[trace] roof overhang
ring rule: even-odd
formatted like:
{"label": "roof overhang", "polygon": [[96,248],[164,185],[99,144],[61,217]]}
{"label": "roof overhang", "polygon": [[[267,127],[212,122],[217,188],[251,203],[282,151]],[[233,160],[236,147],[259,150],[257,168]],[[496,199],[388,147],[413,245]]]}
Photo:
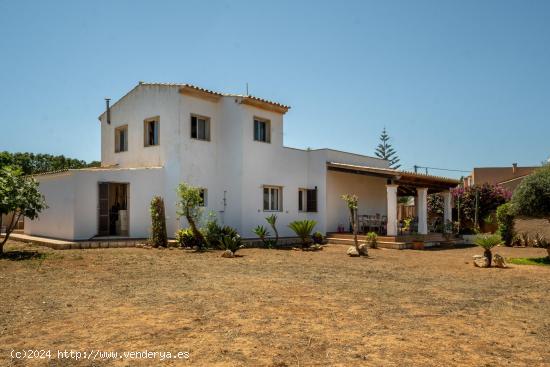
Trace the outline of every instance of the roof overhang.
{"label": "roof overhang", "polygon": [[222,94],[202,88],[191,85],[184,85],[179,88],[179,93],[190,96],[208,100],[214,102],[218,102],[223,96]]}
{"label": "roof overhang", "polygon": [[460,182],[459,180],[446,177],[427,175],[413,172],[401,171],[389,168],[383,168],[349,164],[336,162],[327,162],[327,170],[372,176],[376,177],[385,178],[391,183],[399,185],[400,193],[404,195],[415,195],[415,188],[428,188],[430,193],[434,193],[448,190],[457,186]]}
{"label": "roof overhang", "polygon": [[291,107],[284,105],[278,103],[265,100],[256,97],[250,96],[242,96],[240,103],[272,112],[283,114],[285,114]]}

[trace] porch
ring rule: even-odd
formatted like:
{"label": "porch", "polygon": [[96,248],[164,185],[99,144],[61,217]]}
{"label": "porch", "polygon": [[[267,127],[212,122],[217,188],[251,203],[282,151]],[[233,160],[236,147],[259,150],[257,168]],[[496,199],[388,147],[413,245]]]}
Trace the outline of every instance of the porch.
{"label": "porch", "polygon": [[[379,243],[394,244],[388,247],[408,248],[412,243],[421,242],[428,244],[445,242],[444,230],[446,223],[452,222],[452,206],[450,189],[457,186],[460,181],[449,178],[395,170],[388,168],[371,167],[333,162],[327,162],[327,168],[329,176],[328,184],[333,186],[326,191],[332,196],[338,196],[349,193],[359,195],[358,222],[358,232],[363,235],[369,232],[376,232],[379,236]],[[334,229],[334,223],[327,223],[328,237],[332,242],[345,242],[349,238],[351,230],[348,218],[342,217],[342,203],[338,203],[334,198],[326,201],[332,204],[327,210],[339,211],[340,215],[338,219],[341,223]],[[442,218],[428,218],[428,194],[439,193],[444,197],[444,212]],[[406,211],[398,205],[400,196],[414,200],[414,206],[409,205]],[[353,181],[352,185],[346,184]]]}

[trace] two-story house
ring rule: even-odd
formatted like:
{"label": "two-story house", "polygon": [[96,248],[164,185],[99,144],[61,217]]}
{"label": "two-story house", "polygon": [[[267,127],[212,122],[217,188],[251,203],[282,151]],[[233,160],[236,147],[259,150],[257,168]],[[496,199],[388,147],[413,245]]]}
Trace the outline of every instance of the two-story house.
{"label": "two-story house", "polygon": [[[101,127],[101,167],[55,172],[36,176],[49,208],[42,213],[39,219],[25,223],[26,234],[74,240],[82,240],[104,236],[143,238],[149,237],[150,225],[149,205],[153,196],[160,195],[165,200],[168,232],[171,237],[178,228],[186,226],[185,220],[176,216],[176,186],[183,181],[202,188],[205,211],[215,213],[220,223],[235,227],[244,238],[253,237],[252,229],[258,225],[266,225],[265,217],[273,213],[277,214],[281,235],[293,235],[287,225],[293,220],[307,218],[317,221],[316,231],[326,232],[348,227],[348,210],[340,195],[347,193],[359,195],[359,213],[387,218],[387,234],[396,234],[396,195],[415,195],[419,201],[419,223],[425,223],[427,192],[446,191],[458,183],[451,179],[397,171],[389,168],[386,160],[328,149],[303,150],[285,147],[283,143],[283,117],[290,108],[282,104],[247,95],[223,94],[186,84],[140,83],[99,116]],[[427,233],[427,227],[419,225],[420,233]],[[448,210],[450,214],[450,196],[448,195]]]}

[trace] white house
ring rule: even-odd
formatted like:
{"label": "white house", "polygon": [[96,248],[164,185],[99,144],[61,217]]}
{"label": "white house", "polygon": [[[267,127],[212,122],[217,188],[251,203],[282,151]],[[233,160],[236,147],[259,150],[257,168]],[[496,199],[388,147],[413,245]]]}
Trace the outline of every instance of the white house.
{"label": "white house", "polygon": [[204,189],[205,212],[214,211],[220,223],[235,227],[244,238],[254,237],[252,230],[258,225],[266,225],[265,217],[273,213],[277,214],[280,232],[284,237],[293,235],[287,225],[293,220],[307,218],[317,221],[316,231],[335,232],[339,227],[348,228],[349,221],[347,207],[340,197],[345,193],[353,193],[359,196],[359,214],[387,217],[387,235],[397,235],[396,199],[399,194],[417,196],[418,232],[427,233],[426,202],[427,192],[446,192],[446,217],[450,219],[450,196],[447,189],[456,185],[456,180],[388,169],[388,161],[372,157],[328,149],[301,150],[283,146],[283,118],[289,107],[278,103],[247,95],[223,94],[186,84],[140,83],[99,117],[101,128],[101,168],[60,171],[36,176],[49,208],[42,213],[39,220],[25,222],[25,234],[73,240],[85,240],[100,236],[143,238],[149,237],[150,225],[149,203],[154,195],[161,195],[165,200],[168,232],[171,237],[178,228],[186,226],[185,220],[176,217],[176,186],[183,181]]}

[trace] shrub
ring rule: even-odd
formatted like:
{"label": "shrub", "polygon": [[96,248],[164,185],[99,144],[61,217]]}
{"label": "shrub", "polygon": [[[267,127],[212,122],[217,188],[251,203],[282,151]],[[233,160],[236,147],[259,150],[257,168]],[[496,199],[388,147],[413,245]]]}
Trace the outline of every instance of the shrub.
{"label": "shrub", "polygon": [[289,228],[295,232],[297,236],[301,239],[302,245],[302,249],[309,247],[309,240],[312,232],[316,224],[317,221],[304,219],[306,220],[302,220],[294,221],[289,224]]}
{"label": "shrub", "polygon": [[311,237],[314,244],[321,245],[324,243],[324,237],[322,233],[318,231],[314,233],[313,233]]}
{"label": "shrub", "polygon": [[266,216],[266,220],[273,230],[275,234],[275,240],[274,245],[277,245],[278,243],[279,236],[278,231],[276,227],[277,216],[274,214],[273,214],[267,217]]}
{"label": "shrub", "polygon": [[533,242],[533,245],[536,247],[542,248],[546,249],[548,254],[548,258],[550,259],[550,241],[547,240],[544,236],[537,233]]}
{"label": "shrub", "polygon": [[234,254],[236,253],[238,249],[243,248],[241,237],[237,234],[233,236],[231,235],[224,235],[222,238],[221,242],[223,247],[222,248],[230,251]]}
{"label": "shrub", "polygon": [[195,237],[191,229],[187,228],[189,229],[180,229],[180,230],[176,232],[176,241],[178,245],[184,248],[191,248],[195,247],[195,246],[199,248],[203,247],[198,241]]}
{"label": "shrub", "polygon": [[366,237],[366,240],[370,247],[373,248],[377,248],[377,239],[378,235],[374,232],[369,232]]}
{"label": "shrub", "polygon": [[524,178],[521,183],[515,191],[512,200],[512,209],[514,214],[516,215],[532,217],[550,217],[550,165],[546,165]]}
{"label": "shrub", "polygon": [[498,231],[504,242],[507,246],[511,245],[514,238],[514,216],[513,216],[510,203],[506,203],[501,205],[497,208],[496,214],[498,225]]}
{"label": "shrub", "polygon": [[262,226],[263,225],[258,225],[253,231],[253,233],[257,235],[260,239],[266,248],[272,248],[273,246],[274,241],[267,238],[268,236],[269,238],[270,234],[266,227]]}
{"label": "shrub", "polygon": [[475,244],[481,247],[485,250],[484,255],[488,260],[488,265],[490,268],[492,261],[492,253],[491,249],[496,246],[502,243],[502,240],[499,234],[481,234],[476,236],[475,240]]}
{"label": "shrub", "polygon": [[150,243],[155,247],[167,247],[167,237],[164,202],[160,196],[155,196],[152,200],[150,206],[150,210],[152,223],[151,236]]}
{"label": "shrub", "polygon": [[358,253],[361,253],[359,249],[359,244],[357,239],[358,221],[357,215],[358,209],[358,196],[354,194],[345,194],[341,196],[341,199],[345,201],[349,211],[351,228],[353,233],[354,239],[354,244]]}

